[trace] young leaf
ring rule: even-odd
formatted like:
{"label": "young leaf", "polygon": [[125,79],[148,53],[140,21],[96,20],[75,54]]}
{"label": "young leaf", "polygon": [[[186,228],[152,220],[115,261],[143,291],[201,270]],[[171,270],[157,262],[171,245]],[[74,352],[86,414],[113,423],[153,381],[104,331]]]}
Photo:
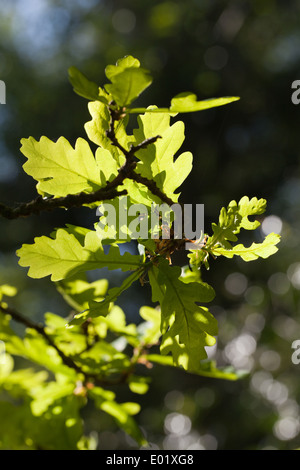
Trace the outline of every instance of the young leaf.
{"label": "young leaf", "polygon": [[250,261],[255,260],[260,257],[263,258],[267,258],[272,255],[278,251],[277,245],[280,241],[280,235],[273,233],[269,233],[266,237],[262,243],[252,243],[250,247],[246,247],[242,244],[236,245],[231,249],[227,249],[220,247],[212,248],[211,251],[213,255],[218,256],[224,256],[228,258],[233,258],[234,255],[239,256],[245,261]]}
{"label": "young leaf", "polygon": [[1,351],[1,355],[0,374],[0,390],[3,386],[4,382],[7,383],[7,379],[10,377],[13,372],[14,365],[14,361],[12,357],[8,354],[4,353],[6,352]]}
{"label": "young leaf", "polygon": [[174,116],[179,113],[185,113],[201,111],[225,105],[236,101],[240,99],[239,97],[225,97],[215,98],[198,101],[196,95],[191,92],[184,92],[177,95],[171,99],[171,103],[170,107],[166,108],[158,108],[154,107],[142,108],[132,108],[125,111],[131,113],[139,113],[137,114],[146,113],[166,113]]}
{"label": "young leaf", "polygon": [[[106,132],[109,128],[110,122],[110,114],[108,108],[104,103],[97,101],[88,103],[88,109],[92,119],[85,124],[85,130],[90,141],[94,142],[98,146],[109,151],[117,163],[118,168],[124,164],[125,157],[119,148],[113,145],[110,139],[106,134]],[[117,140],[124,148],[128,150],[133,138],[132,136],[128,136],[126,132],[126,128],[128,120],[128,116],[118,121],[115,125],[115,135]],[[101,94],[107,99],[112,99],[104,90]]]}
{"label": "young leaf", "polygon": [[231,201],[227,207],[223,207],[220,212],[218,224],[212,223],[213,235],[208,238],[204,248],[199,250],[192,250],[189,255],[191,267],[200,267],[202,263],[208,265],[207,258],[209,254],[216,256],[222,255],[231,258],[236,254],[246,261],[254,260],[260,257],[266,258],[278,251],[276,246],[280,240],[279,235],[271,234],[267,237],[262,244],[253,243],[250,247],[245,247],[241,244],[232,247],[232,243],[238,240],[237,235],[242,229],[249,230],[254,230],[261,225],[258,220],[249,220],[250,216],[260,215],[265,212],[266,206],[266,200],[254,197],[250,200],[246,195],[239,202]]}
{"label": "young leaf", "polygon": [[99,88],[97,84],[89,80],[84,74],[79,71],[76,67],[73,66],[68,69],[69,79],[72,85],[75,92],[80,96],[92,101],[96,101],[98,100],[102,102],[107,105],[108,105],[107,99],[99,94]]}
{"label": "young leaf", "polygon": [[246,230],[255,230],[260,224],[259,220],[250,221],[248,217],[250,216],[259,215],[265,212],[266,206],[266,199],[258,199],[254,196],[251,200],[245,195],[238,203],[235,201],[231,201],[226,209],[223,207],[220,212],[218,225],[212,224],[214,234],[207,244],[208,245],[218,243],[222,245],[226,240],[233,241],[237,240],[236,234],[238,234],[243,227]]}
{"label": "young leaf", "polygon": [[13,330],[10,326],[10,317],[7,315],[0,315],[0,340],[5,342],[5,346],[6,352],[12,355],[23,357],[55,373],[59,373],[69,377],[76,378],[76,371],[63,364],[61,358],[55,349],[48,344],[44,337],[32,329],[27,328],[26,333],[24,338],[20,338]]}
{"label": "young leaf", "polygon": [[[181,309],[181,321],[176,324],[178,317],[176,313],[169,318],[169,328],[163,336],[160,348],[162,354],[166,355],[171,354],[173,358],[173,362],[177,367],[181,367],[189,372],[198,374],[201,369],[201,361],[207,357],[205,348],[214,345],[216,341],[215,336],[218,334],[215,319],[211,320],[211,315],[207,308],[203,307],[199,307],[198,314],[195,314],[195,305],[192,309],[187,303]],[[204,323],[210,323],[214,328],[212,334],[208,334],[205,330],[209,329],[209,326],[198,325],[198,319],[204,320]],[[181,333],[179,330],[182,328]]]}
{"label": "young leaf", "polygon": [[208,109],[225,105],[235,101],[239,100],[239,97],[225,97],[209,99],[201,101],[197,101],[196,95],[190,92],[184,92],[175,96],[171,101],[170,112],[173,113],[183,113],[200,111]]}
{"label": "young leaf", "polygon": [[170,213],[170,220],[172,214],[168,206],[162,204],[160,198],[152,196],[150,190],[145,186],[127,178],[124,183],[119,186],[119,190],[126,190],[128,194],[106,201],[99,203],[97,207],[97,214],[99,216],[99,221],[95,227],[99,239],[105,244],[130,242],[132,240],[140,240],[141,243],[151,243],[150,239],[154,237],[154,233],[159,234],[161,231],[159,217],[159,210],[164,213],[166,218]]}
{"label": "young leaf", "polygon": [[112,98],[119,106],[124,107],[129,106],[133,100],[135,100],[152,82],[152,78],[147,70],[140,67],[140,62],[131,56],[127,56],[122,59],[118,60],[116,65],[110,65],[106,67],[105,72],[107,77],[111,82],[111,84],[106,84],[105,87],[106,91],[111,94]]}

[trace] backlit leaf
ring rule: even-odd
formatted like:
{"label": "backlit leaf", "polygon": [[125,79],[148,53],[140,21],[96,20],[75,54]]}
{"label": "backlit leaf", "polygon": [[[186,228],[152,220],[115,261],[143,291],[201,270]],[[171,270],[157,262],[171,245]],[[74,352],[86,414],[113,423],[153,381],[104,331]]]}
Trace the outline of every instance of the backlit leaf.
{"label": "backlit leaf", "polygon": [[226,105],[239,100],[239,97],[226,97],[214,98],[203,100],[198,101],[197,97],[194,93],[190,92],[184,92],[177,95],[171,99],[171,103],[170,107],[164,108],[151,107],[145,108],[141,107],[137,108],[132,108],[127,110],[128,113],[136,113],[140,114],[145,113],[159,114],[166,113],[174,116],[180,113],[188,113],[201,111],[209,109]]}
{"label": "backlit leaf", "polygon": [[262,243],[253,243],[248,248],[241,244],[233,246],[232,249],[226,249],[221,247],[213,248],[212,252],[216,257],[221,255],[231,259],[234,256],[239,256],[245,261],[250,261],[255,260],[260,257],[263,258],[267,258],[272,255],[278,251],[277,245],[280,241],[280,235],[272,233],[268,234]]}
{"label": "backlit leaf", "polygon": [[106,91],[111,94],[112,98],[119,106],[124,107],[128,106],[135,99],[152,83],[152,78],[147,70],[140,67],[139,61],[130,56],[125,57],[125,58],[118,60],[116,65],[110,65],[106,67],[105,72],[107,77],[111,82],[111,84],[106,84],[105,87]]}
{"label": "backlit leaf", "polygon": [[108,104],[108,101],[104,97],[99,94],[99,88],[97,84],[89,80],[83,73],[79,71],[76,67],[73,66],[68,69],[69,79],[72,85],[75,92],[80,96],[92,101],[98,100]]}
{"label": "backlit leaf", "polygon": [[34,244],[25,244],[16,252],[20,259],[19,264],[25,267],[29,267],[28,276],[35,278],[40,278],[51,275],[51,281],[58,281],[75,275],[80,272],[106,267],[110,269],[134,270],[140,267],[142,261],[140,255],[133,255],[128,252],[121,255],[118,246],[111,246],[108,253],[105,253],[100,240],[95,231],[89,231],[85,237],[84,246],[79,242],[73,234],[69,233],[64,229],[58,229],[53,239],[45,236],[35,238]]}
{"label": "backlit leaf", "polygon": [[179,279],[181,271],[179,267],[171,267],[165,260],[160,262],[159,269],[154,267],[149,273],[152,290],[152,295],[153,301],[159,301],[161,309],[161,330],[163,335],[162,339],[161,350],[163,354],[171,353],[175,364],[179,365],[188,370],[197,370],[200,364],[200,360],[207,356],[204,346],[210,346],[214,344],[217,333],[217,323],[206,307],[199,306],[198,303],[209,302],[214,298],[214,290],[207,284],[200,282],[193,282],[186,284]]}
{"label": "backlit leaf", "polygon": [[201,101],[197,101],[197,98],[195,94],[188,92],[183,92],[174,97],[171,101],[170,112],[173,113],[182,113],[200,111],[208,109],[225,105],[240,99],[237,97],[225,97],[209,99]]}
{"label": "backlit leaf", "polygon": [[104,165],[101,171],[105,174],[104,181],[100,174],[101,169],[98,162],[102,160],[108,160],[111,158],[109,152],[104,150],[98,151],[97,160],[95,158],[87,141],[81,138],[77,139],[74,149],[64,137],[60,137],[55,143],[46,137],[41,137],[40,141],[36,141],[33,137],[26,139],[22,139],[22,144],[21,151],[28,159],[23,167],[25,172],[38,181],[37,188],[38,192],[43,195],[48,194],[59,197],[78,193],[82,191],[89,192],[95,191],[104,185],[107,179],[111,176],[110,171],[105,171]]}
{"label": "backlit leaf", "polygon": [[132,415],[138,413],[140,407],[136,404],[128,403],[122,403],[122,404],[115,402],[112,396],[110,400],[106,399],[107,393],[99,387],[94,387],[89,393],[91,397],[95,401],[95,405],[100,409],[109,415],[113,417],[118,426],[131,436],[132,438],[136,440],[139,445],[146,445],[146,440],[137,424]]}
{"label": "backlit leaf", "polygon": [[186,151],[175,159],[174,156],[184,142],[184,126],[183,122],[179,121],[170,126],[170,116],[166,114],[162,115],[150,114],[146,114],[138,117],[139,128],[134,130],[134,134],[137,144],[148,138],[159,135],[161,137],[154,143],[150,145],[145,149],[139,150],[136,154],[140,161],[137,166],[137,172],[149,179],[153,179],[161,190],[175,202],[177,201],[179,195],[174,193],[187,177],[192,168],[192,154]]}

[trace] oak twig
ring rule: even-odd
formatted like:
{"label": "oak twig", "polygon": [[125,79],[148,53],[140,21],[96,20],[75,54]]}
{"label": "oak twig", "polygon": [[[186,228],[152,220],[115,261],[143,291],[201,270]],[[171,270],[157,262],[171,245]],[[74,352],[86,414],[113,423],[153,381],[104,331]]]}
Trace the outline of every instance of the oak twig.
{"label": "oak twig", "polygon": [[9,207],[1,203],[0,204],[0,216],[9,219],[15,219],[21,217],[26,217],[31,215],[38,214],[43,211],[51,211],[57,208],[64,208],[66,209],[74,207],[79,207],[99,201],[114,199],[115,197],[127,194],[127,190],[117,191],[115,188],[118,184],[114,186],[112,182],[107,184],[107,186],[91,193],[82,192],[77,194],[70,194],[64,197],[52,198],[44,198],[40,196],[33,200],[27,203],[22,203],[14,207]]}
{"label": "oak twig", "polygon": [[21,217],[26,217],[31,215],[38,214],[43,211],[51,211],[57,208],[63,208],[67,209],[75,207],[79,207],[96,202],[113,199],[116,197],[128,194],[125,189],[118,191],[117,189],[127,177],[146,186],[150,191],[164,202],[171,204],[173,203],[157,186],[155,182],[133,172],[137,163],[134,159],[135,153],[153,143],[161,136],[151,137],[134,146],[132,145],[128,151],[120,144],[116,137],[114,128],[115,122],[118,118],[117,114],[111,110],[111,117],[110,126],[106,133],[113,145],[120,149],[126,159],[125,164],[120,168],[117,176],[103,188],[99,188],[97,191],[89,193],[83,192],[76,194],[70,194],[64,197],[54,197],[44,198],[40,196],[27,203],[21,203],[14,207],[10,207],[0,202],[0,216],[9,219],[15,219]]}
{"label": "oak twig", "polygon": [[73,368],[76,372],[83,373],[82,371],[72,359],[64,354],[56,345],[53,341],[51,337],[47,333],[43,325],[34,322],[10,307],[4,307],[0,302],[0,309],[2,313],[10,315],[14,321],[22,324],[28,328],[30,328],[36,331],[43,336],[46,341],[55,349],[61,358],[63,363],[69,367]]}
{"label": "oak twig", "polygon": [[10,315],[13,320],[19,323],[24,325],[26,327],[34,330],[42,336],[46,340],[48,344],[56,350],[62,361],[64,365],[68,366],[84,377],[87,384],[91,379],[95,384],[105,386],[113,385],[117,385],[125,382],[130,374],[133,373],[133,364],[118,377],[114,379],[110,380],[102,377],[97,374],[90,373],[82,370],[80,366],[75,363],[73,359],[69,356],[65,355],[63,351],[58,347],[52,339],[50,335],[46,332],[45,327],[40,323],[36,323],[29,319],[25,316],[14,309],[3,306],[0,302],[0,311],[4,314]]}

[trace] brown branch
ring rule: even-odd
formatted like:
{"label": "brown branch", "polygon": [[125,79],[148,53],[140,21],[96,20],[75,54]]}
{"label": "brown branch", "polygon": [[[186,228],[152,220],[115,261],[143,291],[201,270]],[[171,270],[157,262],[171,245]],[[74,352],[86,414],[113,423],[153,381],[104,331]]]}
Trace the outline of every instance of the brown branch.
{"label": "brown branch", "polygon": [[141,175],[134,172],[132,172],[129,176],[129,178],[137,182],[138,183],[145,185],[152,193],[153,194],[159,197],[162,201],[171,206],[175,203],[163,192],[159,189],[154,180],[150,180],[146,178]]}
{"label": "brown branch", "polygon": [[147,147],[161,137],[159,135],[146,139],[135,146],[131,145],[130,149],[126,150],[118,141],[115,134],[115,123],[120,118],[117,112],[110,109],[111,117],[109,129],[106,132],[113,145],[120,149],[126,159],[124,165],[120,168],[117,176],[103,188],[91,193],[82,192],[77,194],[70,194],[64,197],[54,197],[44,198],[40,196],[29,202],[19,204],[15,207],[10,207],[0,202],[0,216],[9,219],[15,219],[21,217],[25,217],[45,211],[51,211],[57,208],[63,208],[67,209],[75,207],[81,207],[87,204],[113,199],[116,197],[128,194],[125,189],[118,191],[117,187],[122,184],[125,179],[128,178],[146,186],[152,193],[157,196],[165,203],[172,205],[173,201],[160,190],[154,181],[135,173],[136,162],[134,158],[136,152]]}
{"label": "brown branch", "polygon": [[[126,150],[118,141],[115,134],[115,122],[117,122],[122,114],[119,115],[117,111],[110,109],[110,116],[111,116],[109,128],[106,132],[106,134],[110,139],[113,145],[120,149],[125,157],[126,161],[123,167],[120,171],[123,171],[126,177],[146,186],[154,195],[158,196],[161,200],[169,205],[175,204],[163,191],[159,189],[154,180],[150,180],[142,175],[138,174],[134,171],[137,162],[134,159],[135,153],[142,149],[146,148],[155,142],[162,137],[159,135],[149,138],[148,138],[136,145],[131,145],[130,149]],[[122,110],[119,111],[122,113]]]}
{"label": "brown branch", "polygon": [[119,377],[115,379],[109,380],[100,376],[97,374],[89,373],[84,371],[74,362],[72,358],[64,354],[58,346],[54,342],[49,334],[45,330],[45,328],[42,324],[34,322],[15,310],[9,307],[4,307],[0,302],[0,310],[2,313],[10,315],[13,320],[19,323],[24,325],[26,327],[34,330],[42,336],[46,340],[49,345],[55,349],[62,360],[63,364],[73,369],[78,373],[83,375],[86,383],[90,383],[90,380],[93,380],[97,385],[104,386],[109,386],[118,385],[124,383],[127,379],[129,375],[133,372],[133,364],[126,370]]}
{"label": "brown branch", "polygon": [[[91,193],[86,193],[82,192],[77,194],[70,194],[64,197],[52,198],[43,198],[39,196],[31,202],[19,204],[17,207],[9,207],[1,203],[0,204],[0,216],[9,219],[15,219],[21,217],[26,217],[34,214],[38,214],[43,211],[51,211],[57,208],[65,208],[80,207],[86,204],[90,204],[94,202],[113,199],[118,196],[127,194],[126,189],[118,192],[110,182],[106,187]],[[116,187],[119,183],[117,181]],[[117,180],[118,176],[114,179]]]}
{"label": "brown branch", "polygon": [[9,307],[5,307],[0,304],[0,309],[3,313],[8,314],[17,322],[22,324],[28,328],[32,329],[36,331],[43,336],[46,341],[55,349],[61,358],[63,363],[69,367],[74,369],[76,372],[80,373],[85,374],[75,363],[71,358],[67,356],[59,349],[45,330],[44,326],[42,324],[38,324],[32,321],[21,314],[15,310]]}
{"label": "brown branch", "polygon": [[[126,158],[126,161],[132,162],[135,153],[140,150],[145,148],[151,144],[156,142],[156,140],[162,137],[158,135],[150,138],[148,138],[143,141],[135,146],[131,145],[129,150],[125,149],[120,143],[116,137],[115,132],[115,123],[118,122],[122,114],[119,114],[117,110],[110,109],[110,119],[109,128],[106,132],[107,137],[110,139],[112,144],[121,150],[121,151]],[[122,112],[122,110],[119,111]]]}

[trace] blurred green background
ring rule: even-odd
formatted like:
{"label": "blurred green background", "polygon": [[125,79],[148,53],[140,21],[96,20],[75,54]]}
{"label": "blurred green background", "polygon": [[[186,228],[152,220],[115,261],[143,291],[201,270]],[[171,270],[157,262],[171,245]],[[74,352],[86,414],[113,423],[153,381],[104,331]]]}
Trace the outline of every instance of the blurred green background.
{"label": "blurred green background", "polygon": [[[233,260],[215,261],[203,277],[215,287],[217,295],[211,308],[219,323],[218,343],[208,353],[221,365],[230,365],[251,372],[248,377],[236,383],[206,379],[174,370],[155,367],[148,373],[153,379],[150,391],[139,400],[143,407],[138,419],[154,449],[293,449],[299,447],[300,425],[300,365],[291,363],[292,342],[300,337],[300,283],[299,222],[300,200],[299,147],[300,108],[291,102],[292,82],[300,78],[300,3],[292,0],[186,0],[159,1],[155,0],[1,0],[0,33],[0,79],[6,82],[6,105],[0,105],[0,200],[8,205],[36,197],[35,182],[21,170],[25,159],[19,151],[21,138],[46,136],[54,140],[63,135],[73,144],[78,136],[85,137],[83,124],[90,119],[86,101],[74,94],[68,81],[67,68],[73,65],[99,84],[105,84],[104,67],[127,54],[135,55],[154,76],[153,85],[138,99],[141,104],[167,106],[174,95],[183,91],[193,91],[200,99],[230,95],[240,96],[241,100],[228,106],[181,117],[186,125],[186,139],[182,150],[190,150],[194,156],[194,170],[182,188],[182,202],[205,203],[206,232],[222,206],[245,195],[268,199],[267,214],[254,237],[256,242],[272,230],[282,235],[279,252],[269,259],[246,263]],[[68,309],[49,280],[29,280],[24,269],[18,267],[15,250],[39,235],[48,235],[54,227],[67,223],[90,226],[96,218],[94,212],[83,209],[66,211],[61,210],[14,221],[0,220],[0,282],[16,284],[20,292],[13,305],[32,318],[41,319],[47,310],[66,315]],[[93,432],[98,436],[98,449],[135,448],[135,444],[115,428],[112,422],[102,415],[86,410],[86,433]],[[136,286],[120,301],[130,321],[137,319],[140,305],[151,303],[148,289]],[[121,387],[117,394],[128,399],[128,392]],[[120,282],[115,276],[109,279],[112,284]]]}

